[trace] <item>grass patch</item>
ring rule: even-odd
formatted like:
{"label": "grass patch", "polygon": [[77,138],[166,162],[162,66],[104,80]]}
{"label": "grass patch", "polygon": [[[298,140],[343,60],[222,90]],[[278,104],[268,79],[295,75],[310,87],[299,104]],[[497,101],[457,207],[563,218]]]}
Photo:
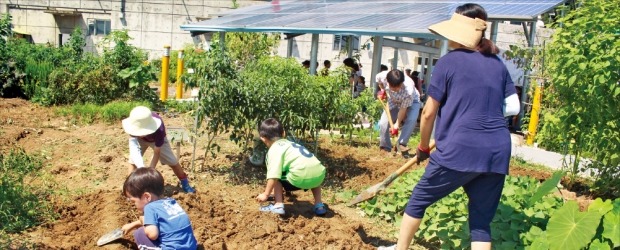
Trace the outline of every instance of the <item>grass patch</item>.
{"label": "grass patch", "polygon": [[197,109],[198,103],[197,101],[182,101],[172,100],[169,100],[165,101],[164,106],[166,110],[179,113],[186,113]]}
{"label": "grass patch", "polygon": [[69,106],[61,107],[56,110],[57,114],[64,116],[69,116],[73,118],[75,123],[91,124],[96,121],[103,121],[109,123],[115,123],[129,116],[129,114],[134,107],[139,106],[145,106],[152,108],[151,104],[147,102],[138,102],[116,101],[105,104],[104,106],[93,104],[78,104]]}
{"label": "grass patch", "polygon": [[40,224],[55,217],[52,207],[47,201],[52,192],[45,185],[31,184],[44,174],[42,161],[37,157],[29,155],[22,149],[11,150],[8,154],[0,154],[0,233],[15,233]]}
{"label": "grass patch", "polygon": [[555,171],[545,165],[533,163],[528,162],[524,159],[522,157],[516,156],[512,156],[510,160],[510,166],[517,166],[521,167],[525,169],[535,170],[537,171],[553,173]]}

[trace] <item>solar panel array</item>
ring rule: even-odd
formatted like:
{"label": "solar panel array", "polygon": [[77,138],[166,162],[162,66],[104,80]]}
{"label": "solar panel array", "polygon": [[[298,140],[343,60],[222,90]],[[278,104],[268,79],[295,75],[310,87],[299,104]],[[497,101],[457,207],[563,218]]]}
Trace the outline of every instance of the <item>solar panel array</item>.
{"label": "solar panel array", "polygon": [[[426,29],[429,25],[449,19],[456,7],[471,1],[421,0],[314,0],[280,1],[274,0],[270,3],[242,8],[226,13],[221,17],[192,24],[182,25],[182,30],[195,31],[263,31],[306,33],[347,33],[354,34],[429,37],[434,36]],[[550,11],[556,6],[564,2],[564,0],[513,0],[509,1],[491,0],[479,0],[475,1],[486,9],[490,20],[515,20],[532,21],[540,14]]]}

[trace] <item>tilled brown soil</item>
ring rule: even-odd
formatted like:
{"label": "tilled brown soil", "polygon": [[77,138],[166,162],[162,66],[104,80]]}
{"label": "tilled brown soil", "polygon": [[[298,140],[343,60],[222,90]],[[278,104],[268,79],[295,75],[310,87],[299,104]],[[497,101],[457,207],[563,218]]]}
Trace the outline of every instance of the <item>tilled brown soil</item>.
{"label": "tilled brown soil", "polygon": [[[404,164],[407,160],[397,157],[387,157],[374,146],[361,143],[351,146],[342,140],[322,136],[317,155],[329,171],[324,185],[323,200],[329,207],[327,216],[317,217],[312,213],[312,193],[300,191],[286,198],[285,207],[287,213],[284,217],[258,212],[259,204],[253,198],[264,189],[265,168],[250,165],[238,147],[223,136],[217,139],[223,149],[213,158],[204,155],[204,139],[198,139],[195,166],[191,167],[192,145],[188,143],[181,145],[181,162],[197,190],[197,194],[180,194],[176,179],[168,166],[157,166],[166,179],[166,195],[176,199],[189,214],[200,249],[372,249],[379,245],[393,244],[394,226],[365,218],[355,209],[344,206],[350,198],[341,198],[338,194],[340,190],[361,190],[381,181],[392,172]],[[134,247],[132,234],[102,247],[96,247],[96,241],[101,235],[136,219],[141,214],[119,193],[127,172],[127,137],[118,122],[114,124],[98,123],[87,125],[78,123],[72,118],[55,115],[54,108],[41,107],[20,99],[0,99],[0,152],[5,153],[14,148],[23,148],[29,153],[43,156],[46,166],[44,170],[56,180],[58,189],[66,190],[50,199],[59,215],[59,219],[28,230],[15,237],[32,242],[40,249],[129,249]],[[194,119],[182,115],[162,114],[167,127],[190,128]],[[541,180],[549,177],[548,173],[511,166],[511,174],[532,176]],[[145,158],[150,157],[148,150]]]}
{"label": "tilled brown soil", "polygon": [[[325,183],[324,201],[328,206],[328,214],[323,217],[316,217],[312,210],[312,196],[310,192],[295,192],[293,196],[287,197],[285,208],[287,213],[284,217],[258,212],[259,203],[253,199],[264,187],[264,168],[252,166],[247,161],[247,157],[239,154],[239,148],[221,137],[222,151],[215,159],[203,157],[204,151],[198,145],[196,167],[191,171],[191,145],[181,145],[181,162],[190,175],[193,184],[198,190],[197,194],[181,194],[175,177],[167,166],[157,166],[166,178],[166,194],[178,200],[190,217],[200,248],[207,249],[373,249],[379,244],[388,244],[385,234],[394,228],[378,225],[374,222],[362,217],[355,209],[346,207],[334,194],[341,189],[360,189],[379,181],[396,168],[406,161],[398,158],[388,159],[389,163],[380,155],[373,156],[349,146],[335,143],[328,139],[322,141],[318,154],[328,169],[328,178]],[[58,186],[66,189],[70,192],[52,200],[61,218],[23,233],[20,238],[36,243],[38,249],[95,249],[98,237],[135,219],[141,214],[119,193],[126,174],[127,137],[119,124],[96,123],[91,125],[76,123],[72,118],[55,115],[54,108],[41,107],[20,99],[0,99],[0,151],[5,152],[13,148],[20,147],[31,153],[44,156],[46,166],[45,170],[58,182]],[[132,236],[129,232],[124,238],[102,247],[102,249],[126,249],[134,247]],[[171,117],[163,116],[167,127],[188,127],[188,119],[181,116]]]}

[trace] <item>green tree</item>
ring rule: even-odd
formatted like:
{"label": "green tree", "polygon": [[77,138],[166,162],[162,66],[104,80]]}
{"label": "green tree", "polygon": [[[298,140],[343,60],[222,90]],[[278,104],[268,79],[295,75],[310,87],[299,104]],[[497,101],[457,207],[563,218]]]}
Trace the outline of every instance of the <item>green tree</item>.
{"label": "green tree", "polygon": [[[245,32],[228,32],[226,35],[226,43],[225,47],[232,61],[242,66],[249,62],[262,57],[270,55],[274,52],[278,45],[280,40],[279,34]],[[212,41],[217,41],[219,38],[219,33],[214,35]]]}
{"label": "green tree", "polygon": [[[620,27],[617,22],[620,18],[620,0],[590,0],[581,2],[575,10],[558,20],[558,27],[552,41],[545,50],[548,57],[548,74],[551,80],[546,88],[544,101],[546,106],[544,117],[545,122],[537,140],[542,145],[550,149],[561,150],[572,155],[577,159],[573,165],[569,167],[573,175],[589,170],[595,179],[594,191],[601,195],[620,196],[620,69]],[[593,160],[588,169],[580,169],[577,163],[583,156]]]}

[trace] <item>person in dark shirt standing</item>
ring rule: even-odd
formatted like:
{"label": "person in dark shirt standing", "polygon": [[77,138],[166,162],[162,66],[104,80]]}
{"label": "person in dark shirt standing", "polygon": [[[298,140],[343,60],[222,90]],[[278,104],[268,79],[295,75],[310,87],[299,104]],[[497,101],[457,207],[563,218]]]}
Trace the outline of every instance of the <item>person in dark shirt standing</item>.
{"label": "person in dark shirt standing", "polygon": [[[506,67],[497,56],[498,49],[491,41],[483,37],[486,26],[487,13],[479,4],[465,4],[458,7],[450,20],[429,26],[429,30],[447,38],[450,46],[453,50],[439,59],[434,69],[428,91],[428,95],[421,119],[421,141],[416,151],[419,162],[431,157],[422,178],[414,188],[404,213],[397,245],[382,249],[407,249],[419,227],[427,207],[461,187],[468,196],[469,226],[471,238],[471,249],[491,250],[491,233],[490,224],[497,209],[508,170],[511,151],[511,142],[509,132],[503,118],[519,112],[519,104],[514,85]],[[435,122],[436,151],[430,154],[430,138]]]}

